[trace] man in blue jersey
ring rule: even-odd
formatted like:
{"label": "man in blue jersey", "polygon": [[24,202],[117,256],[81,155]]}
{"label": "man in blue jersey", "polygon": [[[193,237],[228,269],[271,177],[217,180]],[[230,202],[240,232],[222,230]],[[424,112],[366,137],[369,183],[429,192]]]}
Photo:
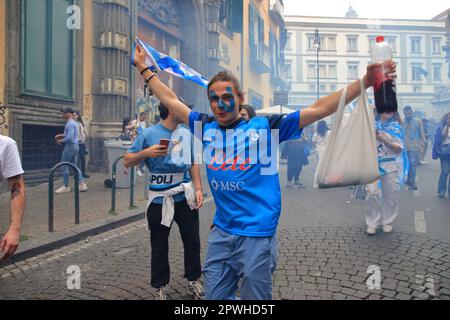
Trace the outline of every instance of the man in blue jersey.
{"label": "man in blue jersey", "polygon": [[[199,165],[192,165],[191,152],[192,140],[187,141],[187,148],[180,148],[181,144],[186,146],[182,139],[191,135],[186,128],[179,126],[182,122],[162,104],[159,107],[162,122],[144,130],[127,153],[125,159],[125,166],[132,167],[143,161],[149,170],[150,186],[147,217],[151,238],[151,285],[156,289],[155,296],[157,300],[167,300],[167,292],[166,287],[170,282],[169,251],[168,240],[173,221],[178,224],[185,250],[185,276],[188,281],[188,293],[197,299],[204,299],[204,287],[199,281],[201,274],[199,224],[199,214],[198,210],[203,204],[203,194]],[[165,140],[169,146],[159,144]],[[179,154],[185,152],[189,154]]]}
{"label": "man in blue jersey", "polygon": [[[341,98],[342,90],[318,101],[308,108],[293,113],[287,116],[257,117],[249,121],[242,120],[238,110],[244,99],[239,82],[231,73],[221,72],[211,79],[208,86],[208,96],[211,108],[215,118],[192,111],[180,102],[175,95],[145,64],[146,53],[137,45],[134,63],[143,76],[150,89],[180,120],[187,124],[204,146],[208,178],[217,209],[208,243],[208,249],[203,270],[206,288],[206,298],[212,300],[234,300],[239,288],[241,300],[270,300],[272,296],[272,275],[276,265],[276,231],[281,211],[281,195],[278,174],[273,168],[273,161],[267,161],[269,153],[273,159],[278,143],[299,138],[303,128],[336,112]],[[347,88],[347,102],[354,100],[362,92],[359,79]],[[373,85],[376,69],[382,68],[380,64],[369,65],[364,81],[367,88]],[[395,63],[389,63],[387,70],[393,70],[388,76],[395,77]],[[243,279],[241,289],[237,284]]]}

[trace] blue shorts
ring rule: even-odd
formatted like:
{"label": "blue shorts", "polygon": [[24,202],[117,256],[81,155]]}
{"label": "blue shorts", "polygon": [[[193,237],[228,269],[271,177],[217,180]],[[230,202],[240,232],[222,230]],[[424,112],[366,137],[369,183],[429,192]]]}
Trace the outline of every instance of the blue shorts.
{"label": "blue shorts", "polygon": [[240,300],[272,300],[272,275],[276,268],[277,252],[277,247],[276,236],[260,238],[237,236],[231,235],[216,227],[214,227],[209,236],[208,243],[208,248],[203,270],[205,282],[206,296],[206,300],[236,300],[236,296],[240,279],[242,279],[240,291]]}

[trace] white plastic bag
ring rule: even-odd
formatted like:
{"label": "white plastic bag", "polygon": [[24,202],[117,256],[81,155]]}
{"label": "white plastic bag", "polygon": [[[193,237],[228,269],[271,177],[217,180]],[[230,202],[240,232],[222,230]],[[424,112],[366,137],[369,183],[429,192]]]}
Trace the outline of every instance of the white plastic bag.
{"label": "white plastic bag", "polygon": [[322,189],[369,184],[379,179],[380,175],[378,167],[377,148],[374,113],[368,104],[367,92],[363,82],[361,79],[361,94],[358,99],[355,108],[350,112],[346,112],[346,99],[347,89],[345,88],[342,95],[334,123],[324,152],[321,154],[315,178],[315,186]]}

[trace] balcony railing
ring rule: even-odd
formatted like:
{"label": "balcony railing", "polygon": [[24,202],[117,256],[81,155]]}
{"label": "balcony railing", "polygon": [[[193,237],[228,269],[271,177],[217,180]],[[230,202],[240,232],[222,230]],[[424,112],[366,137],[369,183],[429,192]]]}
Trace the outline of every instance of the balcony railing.
{"label": "balcony railing", "polygon": [[263,44],[257,44],[255,45],[251,45],[250,48],[250,61],[251,65],[256,72],[261,73],[268,73],[271,71],[270,62],[270,56],[269,49]]}

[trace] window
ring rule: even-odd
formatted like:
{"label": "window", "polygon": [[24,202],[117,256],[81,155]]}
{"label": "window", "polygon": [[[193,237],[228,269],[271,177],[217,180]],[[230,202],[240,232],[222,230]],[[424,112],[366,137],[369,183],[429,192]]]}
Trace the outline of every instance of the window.
{"label": "window", "polygon": [[413,93],[420,93],[422,92],[422,88],[423,87],[419,86],[415,85],[417,86],[413,86]]}
{"label": "window", "polygon": [[326,65],[324,64],[320,64],[319,67],[319,74],[320,78],[325,78],[327,77],[326,70]]}
{"label": "window", "polygon": [[358,38],[354,36],[352,36],[347,38],[347,51],[350,52],[357,52],[358,50]]}
{"label": "window", "polygon": [[419,64],[413,64],[412,67],[412,80],[414,81],[418,81],[422,80],[423,70],[421,65]]}
{"label": "window", "polygon": [[320,92],[323,92],[321,93],[326,92],[326,85],[325,84],[321,84],[320,87]]}
{"label": "window", "polygon": [[348,66],[348,79],[357,79],[359,75],[358,64],[356,63],[349,63]]}
{"label": "window", "polygon": [[249,93],[249,99],[251,106],[255,108],[256,110],[261,109],[263,109],[264,105],[264,97],[256,92],[252,90],[250,90]]}
{"label": "window", "polygon": [[337,66],[335,64],[332,64],[328,65],[328,78],[333,78],[333,79],[337,78]]}
{"label": "window", "polygon": [[286,76],[287,80],[292,80],[292,73],[291,66],[292,62],[290,61],[286,61],[285,66],[286,64]]}
{"label": "window", "polygon": [[292,50],[292,43],[291,45],[292,37],[292,33],[290,32],[287,33],[286,45],[285,50]]}
{"label": "window", "polygon": [[66,27],[67,13],[66,14],[67,7],[71,5],[72,1],[66,0],[43,1],[29,0],[23,0],[23,13],[22,46],[23,50],[22,59],[22,66],[23,78],[22,89],[23,93],[30,94],[55,97],[69,100],[73,99],[73,32]]}
{"label": "window", "polygon": [[259,15],[255,8],[251,5],[249,5],[250,10],[249,15],[249,41],[250,45],[256,45],[260,43],[264,43],[264,21]]}
{"label": "window", "polygon": [[394,53],[397,51],[396,38],[394,37],[389,37],[385,40],[388,42],[392,49]]}
{"label": "window", "polygon": [[433,81],[438,82],[440,82],[442,80],[441,71],[441,64],[434,64],[433,67]]}
{"label": "window", "polygon": [[271,65],[272,75],[274,76],[278,76],[279,74],[279,66],[280,66],[279,62],[281,53],[280,52],[278,39],[276,38],[273,32],[270,32],[269,37],[269,42],[271,57]]}
{"label": "window", "polygon": [[232,18],[231,9],[231,0],[222,0],[220,10],[220,21],[225,28],[230,31],[231,31],[231,16]]}
{"label": "window", "polygon": [[309,86],[309,91],[314,92],[316,91],[316,84],[309,84],[308,88]]}
{"label": "window", "polygon": [[421,53],[421,38],[419,37],[414,37],[412,38],[411,39],[411,53],[416,54]]}
{"label": "window", "polygon": [[335,51],[336,49],[336,37],[328,37],[328,40],[326,50],[331,50]]}
{"label": "window", "polygon": [[317,76],[316,73],[316,65],[314,64],[308,64],[308,78],[315,78]]}
{"label": "window", "polygon": [[336,92],[337,90],[337,85],[335,84],[330,84],[330,92]]}
{"label": "window", "polygon": [[441,46],[441,39],[439,38],[433,38],[432,41],[432,48],[433,54],[441,54],[442,51]]}

